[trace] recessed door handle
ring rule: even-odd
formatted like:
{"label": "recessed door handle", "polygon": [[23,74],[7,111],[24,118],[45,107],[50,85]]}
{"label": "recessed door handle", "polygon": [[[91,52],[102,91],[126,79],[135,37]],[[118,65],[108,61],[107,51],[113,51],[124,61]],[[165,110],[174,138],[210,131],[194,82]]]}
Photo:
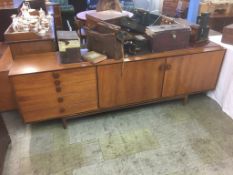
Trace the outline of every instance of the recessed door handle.
{"label": "recessed door handle", "polygon": [[165,64],[161,64],[159,67],[160,72],[161,71],[164,71],[166,69],[166,65]]}
{"label": "recessed door handle", "polygon": [[169,64],[166,65],[166,70],[169,70],[173,67]]}
{"label": "recessed door handle", "polygon": [[59,73],[55,73],[55,71],[52,75],[54,79],[58,79],[60,76],[60,74]]}

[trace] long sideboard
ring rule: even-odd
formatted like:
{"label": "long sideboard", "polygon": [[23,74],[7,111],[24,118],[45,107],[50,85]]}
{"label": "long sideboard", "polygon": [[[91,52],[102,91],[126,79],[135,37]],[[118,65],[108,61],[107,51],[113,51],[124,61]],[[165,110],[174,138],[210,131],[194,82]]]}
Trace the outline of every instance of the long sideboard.
{"label": "long sideboard", "polygon": [[202,92],[215,89],[221,67],[225,53],[225,49],[213,43],[210,43],[203,46],[193,47],[185,49],[159,53],[153,53],[140,56],[129,57],[122,60],[109,59],[97,64],[93,64],[85,62],[74,64],[60,65],[57,60],[59,56],[58,53],[54,52],[18,56],[14,61],[9,74],[15,94],[19,110],[25,122],[28,123],[37,122],[52,119],[59,118],[63,119],[65,125],[67,119],[73,116],[78,117],[133,106],[165,100],[179,98],[186,99],[191,94]]}

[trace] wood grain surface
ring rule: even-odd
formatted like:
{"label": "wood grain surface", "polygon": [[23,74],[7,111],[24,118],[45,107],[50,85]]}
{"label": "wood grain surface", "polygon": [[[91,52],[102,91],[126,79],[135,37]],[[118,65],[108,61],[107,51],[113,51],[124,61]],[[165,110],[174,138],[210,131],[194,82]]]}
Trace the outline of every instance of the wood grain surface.
{"label": "wood grain surface", "polygon": [[100,108],[105,108],[124,105],[132,103],[140,102],[153,99],[159,98],[161,95],[162,86],[164,71],[159,68],[165,63],[165,59],[158,59],[151,61],[142,61],[120,64],[109,65],[98,67],[98,80],[99,98]]}
{"label": "wood grain surface", "polygon": [[224,57],[225,51],[216,51],[214,52],[205,53],[183,56],[173,57],[167,58],[167,63],[170,67],[170,69],[166,71],[164,80],[163,93],[162,97],[170,97],[185,94],[189,94],[194,92],[211,90],[215,88],[218,77]]}

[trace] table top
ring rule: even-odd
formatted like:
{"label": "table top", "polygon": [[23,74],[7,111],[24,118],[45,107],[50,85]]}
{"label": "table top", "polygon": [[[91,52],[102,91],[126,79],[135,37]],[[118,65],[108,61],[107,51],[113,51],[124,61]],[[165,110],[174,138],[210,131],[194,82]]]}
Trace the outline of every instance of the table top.
{"label": "table top", "polygon": [[138,56],[134,56],[126,57],[123,59],[118,60],[112,59],[108,59],[96,64],[88,63],[90,62],[85,62],[70,64],[62,64],[58,63],[59,53],[53,52],[26,55],[18,56],[14,59],[14,62],[11,68],[9,75],[12,76],[39,73],[46,72],[63,70],[77,68],[92,67],[105,65],[116,64],[126,62],[130,62],[146,60],[155,59],[159,59],[167,57],[179,56],[183,55],[194,54],[205,52],[209,52],[218,50],[222,50],[224,49],[220,46],[211,42],[210,43],[199,46],[194,46],[192,47],[179,50],[168,51],[164,52],[156,53],[150,53]]}
{"label": "table top", "polygon": [[102,12],[107,13],[111,13],[112,16],[116,16],[119,15],[132,17],[133,15],[133,13],[127,11],[117,12],[119,11],[110,10],[106,11],[98,12],[95,10],[89,10],[85,11],[82,12],[78,13],[77,13],[76,17],[81,20],[86,21],[86,15],[89,14],[89,15],[92,14],[98,14],[100,15],[104,13]]}

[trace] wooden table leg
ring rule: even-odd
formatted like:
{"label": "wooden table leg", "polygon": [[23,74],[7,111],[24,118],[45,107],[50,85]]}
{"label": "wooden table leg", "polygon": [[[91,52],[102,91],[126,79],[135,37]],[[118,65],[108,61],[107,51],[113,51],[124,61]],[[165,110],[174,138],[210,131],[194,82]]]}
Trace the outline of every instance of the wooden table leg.
{"label": "wooden table leg", "polygon": [[186,105],[188,102],[188,95],[186,95],[185,97],[184,95],[183,104],[184,105]]}
{"label": "wooden table leg", "polygon": [[67,129],[67,120],[64,118],[62,118],[62,122],[64,130],[65,129]]}

